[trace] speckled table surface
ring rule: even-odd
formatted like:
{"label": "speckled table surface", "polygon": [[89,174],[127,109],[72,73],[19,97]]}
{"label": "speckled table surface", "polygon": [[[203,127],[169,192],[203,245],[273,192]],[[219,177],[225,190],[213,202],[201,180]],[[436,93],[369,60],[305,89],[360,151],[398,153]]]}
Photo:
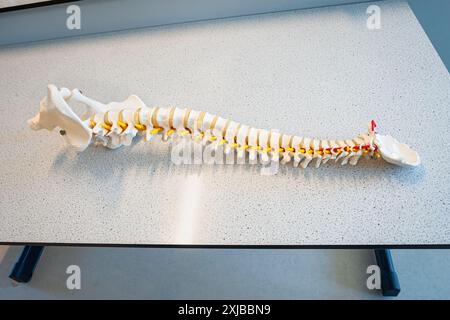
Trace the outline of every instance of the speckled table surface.
{"label": "speckled table surface", "polygon": [[[0,242],[31,242],[88,244],[294,245],[450,244],[449,163],[445,151],[450,145],[450,76],[407,4],[402,1],[380,2],[382,29],[366,29],[366,4],[342,6],[154,28],[75,39],[36,43],[0,49],[0,143],[2,165],[0,171]],[[137,94],[149,105],[190,107],[215,113],[255,126],[320,138],[348,138],[365,131],[368,120],[376,118],[381,130],[414,147],[421,155],[423,165],[413,170],[391,166],[381,161],[363,161],[355,167],[327,164],[319,169],[282,167],[275,176],[261,175],[258,165],[173,165],[168,145],[154,141],[112,151],[92,146],[78,156],[66,151],[57,133],[30,131],[25,121],[34,115],[48,83],[81,89],[89,96],[105,102],[122,100],[132,93]]]}

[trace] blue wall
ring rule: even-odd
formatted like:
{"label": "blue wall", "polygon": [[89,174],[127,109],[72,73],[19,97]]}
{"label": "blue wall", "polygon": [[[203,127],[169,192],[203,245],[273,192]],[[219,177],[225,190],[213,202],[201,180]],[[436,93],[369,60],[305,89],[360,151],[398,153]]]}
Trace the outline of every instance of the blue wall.
{"label": "blue wall", "polygon": [[450,70],[450,0],[408,0],[410,6],[427,34],[448,70]]}

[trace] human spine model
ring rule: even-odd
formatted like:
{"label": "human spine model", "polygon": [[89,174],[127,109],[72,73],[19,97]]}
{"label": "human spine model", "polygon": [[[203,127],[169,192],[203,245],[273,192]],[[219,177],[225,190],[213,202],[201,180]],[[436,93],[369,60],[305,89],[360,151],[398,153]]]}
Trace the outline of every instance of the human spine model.
{"label": "human spine model", "polygon": [[[108,148],[114,149],[122,145],[130,145],[134,137],[139,134],[147,141],[158,135],[162,135],[162,141],[166,141],[176,136],[189,137],[200,143],[214,147],[223,146],[226,153],[237,152],[237,157],[244,157],[248,152],[249,160],[255,160],[258,156],[265,161],[278,160],[284,164],[292,162],[294,166],[305,168],[312,163],[317,167],[331,159],[344,165],[348,163],[355,166],[362,155],[376,159],[381,158],[392,164],[403,166],[416,166],[421,163],[418,154],[406,145],[387,135],[380,135],[375,130],[375,121],[370,122],[368,132],[347,140],[322,140],[284,134],[273,131],[254,128],[204,112],[189,109],[169,108],[149,108],[134,94],[123,102],[112,102],[106,105],[85,96],[77,89],[72,90],[49,85],[47,96],[40,102],[40,112],[28,122],[31,128],[36,130],[43,129],[51,130],[58,128],[69,145],[82,152],[92,141],[98,141]],[[69,105],[70,102],[83,103],[87,109],[85,114],[79,118]]]}

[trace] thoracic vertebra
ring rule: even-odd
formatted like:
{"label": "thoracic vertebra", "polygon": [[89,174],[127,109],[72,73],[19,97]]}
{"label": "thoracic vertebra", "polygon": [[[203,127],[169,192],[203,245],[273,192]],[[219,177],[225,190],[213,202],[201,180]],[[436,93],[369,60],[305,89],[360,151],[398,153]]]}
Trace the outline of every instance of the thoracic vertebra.
{"label": "thoracic vertebra", "polygon": [[[175,136],[190,137],[196,141],[216,147],[223,146],[226,153],[237,152],[238,157],[244,157],[247,152],[250,160],[255,160],[258,156],[266,160],[279,160],[284,164],[292,162],[294,166],[305,168],[312,162],[317,167],[330,160],[340,161],[343,165],[348,164],[355,165],[362,156],[377,158],[383,157],[387,161],[402,166],[414,166],[420,163],[417,153],[404,144],[400,143],[391,137],[379,135],[375,131],[375,122],[369,123],[369,131],[349,140],[322,140],[284,134],[271,130],[258,129],[229,120],[205,112],[178,108],[149,108],[136,96],[131,96],[121,104],[115,102],[105,105],[86,97],[77,89],[71,91],[65,88],[59,89],[49,84],[47,97],[41,101],[39,114],[28,122],[33,129],[45,128],[51,130],[56,127],[64,130],[68,143],[83,151],[93,139],[99,141],[108,148],[116,148],[122,145],[129,145],[134,137],[139,134],[147,141],[159,134],[164,142]],[[80,119],[67,104],[72,101],[84,103],[88,109],[84,119]]]}

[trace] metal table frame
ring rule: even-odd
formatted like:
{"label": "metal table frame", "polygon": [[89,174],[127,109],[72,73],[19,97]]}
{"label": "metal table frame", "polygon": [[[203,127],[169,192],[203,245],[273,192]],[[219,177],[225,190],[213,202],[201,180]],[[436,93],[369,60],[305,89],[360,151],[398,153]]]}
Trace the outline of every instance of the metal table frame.
{"label": "metal table frame", "polygon": [[[397,296],[400,292],[400,283],[396,272],[391,254],[390,249],[374,249],[377,264],[380,268],[381,284],[381,292],[383,296]],[[25,245],[23,250],[13,268],[9,277],[13,280],[20,283],[27,283],[32,279],[33,273],[36,267],[44,249],[44,246],[32,245]]]}

